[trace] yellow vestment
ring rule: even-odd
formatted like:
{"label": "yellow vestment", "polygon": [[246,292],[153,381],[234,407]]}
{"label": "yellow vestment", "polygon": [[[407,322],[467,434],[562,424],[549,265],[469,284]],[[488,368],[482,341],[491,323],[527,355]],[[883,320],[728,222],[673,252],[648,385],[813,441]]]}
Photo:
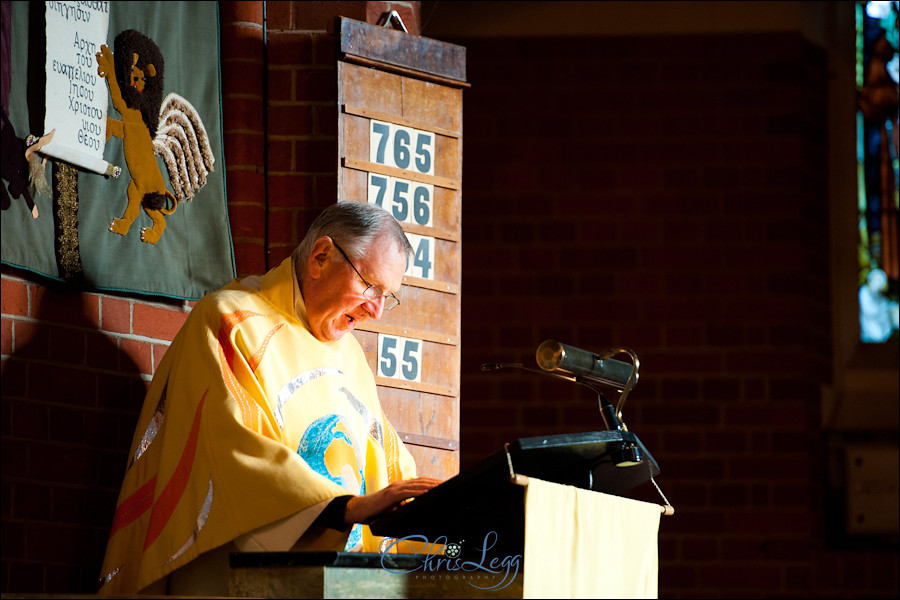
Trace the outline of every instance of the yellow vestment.
{"label": "yellow vestment", "polygon": [[[377,491],[393,481],[415,477],[415,463],[381,410],[371,369],[357,340],[350,334],[335,342],[321,343],[309,333],[305,310],[289,258],[258,280],[258,291],[236,280],[198,302],[165,355],[150,386],[136,430],[101,573],[101,594],[133,594],[204,553],[258,528],[338,496]],[[344,550],[378,551],[381,539],[373,536],[366,526],[356,525],[349,533]]]}

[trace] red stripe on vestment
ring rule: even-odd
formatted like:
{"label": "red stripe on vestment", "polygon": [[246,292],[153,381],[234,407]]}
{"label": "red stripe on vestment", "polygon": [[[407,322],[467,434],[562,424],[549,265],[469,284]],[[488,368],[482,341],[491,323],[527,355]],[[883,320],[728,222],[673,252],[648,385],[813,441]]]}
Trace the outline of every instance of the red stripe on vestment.
{"label": "red stripe on vestment", "polygon": [[223,314],[220,319],[220,328],[218,336],[219,343],[225,346],[227,341],[230,336],[233,329],[244,320],[254,316],[262,316],[261,314],[246,310],[242,310],[231,313]]}
{"label": "red stripe on vestment", "polygon": [[[237,403],[240,410],[243,424],[247,427],[255,431],[259,428],[259,419],[258,410],[254,411],[253,402],[239,382],[234,372],[234,358],[235,350],[230,339],[232,330],[242,321],[254,316],[264,316],[260,314],[250,311],[243,310],[221,316],[221,325],[218,336],[218,352],[224,383]],[[269,333],[263,344],[250,359],[250,367],[254,372],[270,338],[282,325],[278,325]]]}
{"label": "red stripe on vestment", "polygon": [[271,338],[286,324],[284,323],[280,323],[269,332],[257,351],[251,356],[248,362],[252,371],[255,372],[261,362]]}
{"label": "red stripe on vestment", "polygon": [[233,364],[234,350],[230,342],[230,336],[233,329],[244,320],[254,316],[262,316],[261,314],[245,310],[242,310],[222,315],[220,329],[218,335],[218,343],[224,354],[229,368],[233,368]]}
{"label": "red stripe on vestment", "polygon": [[[223,381],[240,408],[242,420],[244,426],[255,430],[255,425],[250,400],[245,390],[239,384],[228,360],[223,347],[220,342],[218,350],[220,366],[223,376]],[[231,348],[230,344],[225,347]]]}
{"label": "red stripe on vestment", "polygon": [[153,497],[155,489],[156,477],[155,474],[151,479],[117,507],[114,517],[110,537],[118,531],[137,519],[149,509],[153,504]]}
{"label": "red stripe on vestment", "polygon": [[206,391],[197,407],[191,429],[179,462],[172,476],[154,505],[151,514],[144,546],[144,551],[157,539],[173,513],[186,488],[194,461],[198,444],[200,419],[206,395]]}

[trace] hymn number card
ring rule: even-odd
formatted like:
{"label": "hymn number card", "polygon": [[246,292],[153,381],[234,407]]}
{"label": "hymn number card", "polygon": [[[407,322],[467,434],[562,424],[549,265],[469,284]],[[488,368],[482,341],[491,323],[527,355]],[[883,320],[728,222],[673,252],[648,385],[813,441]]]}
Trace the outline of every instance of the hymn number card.
{"label": "hymn number card", "polygon": [[434,256],[435,238],[408,233],[405,233],[413,249],[413,255],[407,266],[405,275],[420,278],[433,280],[435,271],[434,266]]}
{"label": "hymn number card", "polygon": [[433,214],[432,202],[434,191],[433,185],[372,173],[368,173],[368,202],[375,204],[391,213],[400,222],[412,223],[429,227],[433,226]]}
{"label": "hymn number card", "polygon": [[378,334],[378,376],[415,382],[421,382],[422,346],[424,341],[383,334]]}
{"label": "hymn number card", "polygon": [[434,175],[434,162],[433,157],[435,137],[434,133],[411,128],[372,119],[370,123],[370,160],[378,164],[385,165],[428,175]]}

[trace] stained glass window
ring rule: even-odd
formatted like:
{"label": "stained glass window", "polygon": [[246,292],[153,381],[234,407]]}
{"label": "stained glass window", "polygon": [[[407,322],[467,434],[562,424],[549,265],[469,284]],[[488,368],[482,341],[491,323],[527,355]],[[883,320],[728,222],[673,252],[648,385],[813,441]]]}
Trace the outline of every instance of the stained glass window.
{"label": "stained glass window", "polygon": [[898,262],[898,1],[893,1],[857,2],[856,32],[857,36],[857,162],[858,166],[859,274],[860,340],[867,343],[880,343],[898,337],[898,298],[900,294],[900,268]]}

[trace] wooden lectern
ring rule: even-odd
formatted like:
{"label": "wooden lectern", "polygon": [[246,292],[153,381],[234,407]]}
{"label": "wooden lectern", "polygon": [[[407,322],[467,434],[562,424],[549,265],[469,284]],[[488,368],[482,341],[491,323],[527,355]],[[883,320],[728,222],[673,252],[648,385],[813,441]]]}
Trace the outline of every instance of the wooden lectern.
{"label": "wooden lectern", "polygon": [[[248,553],[231,556],[232,595],[277,597],[522,598],[525,521],[525,490],[531,478],[619,496],[623,496],[660,473],[658,465],[634,433],[620,430],[521,438],[407,504],[370,524],[373,533],[390,538],[399,552],[411,552],[403,545],[406,538],[443,550],[439,555],[328,553]],[[459,569],[462,563],[489,565],[493,562],[495,569]]]}

